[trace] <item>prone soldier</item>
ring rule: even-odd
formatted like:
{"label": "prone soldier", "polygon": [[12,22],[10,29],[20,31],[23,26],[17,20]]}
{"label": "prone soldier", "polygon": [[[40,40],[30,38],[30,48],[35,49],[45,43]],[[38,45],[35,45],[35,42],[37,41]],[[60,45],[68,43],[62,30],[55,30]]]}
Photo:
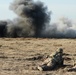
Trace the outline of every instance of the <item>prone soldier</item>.
{"label": "prone soldier", "polygon": [[57,52],[51,55],[39,66],[38,65],[38,70],[43,71],[49,70],[53,70],[58,66],[63,66],[63,60],[64,62],[63,55],[63,50],[64,49],[60,48],[56,51]]}

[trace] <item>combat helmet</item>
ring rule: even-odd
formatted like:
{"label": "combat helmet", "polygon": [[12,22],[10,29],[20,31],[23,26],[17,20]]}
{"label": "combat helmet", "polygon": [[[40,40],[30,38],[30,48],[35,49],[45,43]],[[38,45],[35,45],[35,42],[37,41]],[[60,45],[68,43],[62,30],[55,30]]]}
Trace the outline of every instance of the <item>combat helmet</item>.
{"label": "combat helmet", "polygon": [[63,53],[63,49],[61,48],[60,48],[56,50],[58,51],[56,52]]}

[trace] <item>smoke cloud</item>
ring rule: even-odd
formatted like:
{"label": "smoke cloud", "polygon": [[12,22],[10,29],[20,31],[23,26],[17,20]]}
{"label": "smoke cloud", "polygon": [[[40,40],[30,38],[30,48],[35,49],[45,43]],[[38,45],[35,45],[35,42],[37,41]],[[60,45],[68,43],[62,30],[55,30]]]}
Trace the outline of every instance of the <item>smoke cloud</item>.
{"label": "smoke cloud", "polygon": [[6,28],[7,22],[3,21],[0,21],[0,37],[5,37],[6,33]]}
{"label": "smoke cloud", "polygon": [[44,5],[45,4],[39,1],[29,0],[15,0],[13,1],[15,2],[11,3],[10,8],[12,11],[18,15],[19,16],[12,21],[9,20],[5,21],[0,21],[0,37],[14,37],[12,38],[21,37],[34,37],[38,38],[39,37],[54,38],[76,38],[76,24],[71,21],[70,19],[63,17],[59,19],[59,21],[50,24],[51,17],[50,19],[51,12],[49,12],[47,7]]}
{"label": "smoke cloud", "polygon": [[32,0],[13,0],[15,1],[11,4],[10,9],[14,11],[19,17],[18,18],[13,21],[15,21],[14,25],[16,26],[15,29],[16,27],[15,31],[17,36],[20,37],[29,37],[27,36],[32,37],[42,37],[41,33],[46,25],[47,24],[50,22],[50,12],[47,11],[47,7],[43,5],[45,4],[41,3],[43,2],[37,1],[36,2]]}
{"label": "smoke cloud", "polygon": [[43,31],[44,37],[48,37],[51,38],[49,37],[54,38],[76,38],[76,24],[69,19],[64,17],[60,18],[57,22],[50,25],[46,26],[45,30]]}

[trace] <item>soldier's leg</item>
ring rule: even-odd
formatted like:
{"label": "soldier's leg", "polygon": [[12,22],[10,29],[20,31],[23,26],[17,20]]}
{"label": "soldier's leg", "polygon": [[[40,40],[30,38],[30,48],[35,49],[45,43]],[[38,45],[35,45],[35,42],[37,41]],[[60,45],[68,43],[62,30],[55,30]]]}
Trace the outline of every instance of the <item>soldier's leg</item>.
{"label": "soldier's leg", "polygon": [[47,66],[41,65],[43,66],[38,66],[38,70],[41,71],[49,71],[54,69],[54,67],[53,66],[49,66],[45,65]]}
{"label": "soldier's leg", "polygon": [[46,65],[50,67],[50,70],[52,70],[56,68],[57,62],[54,60],[51,61]]}
{"label": "soldier's leg", "polygon": [[46,65],[44,65],[38,66],[38,70],[42,71],[46,71],[55,69],[56,65],[56,62],[53,61],[52,63],[51,61]]}
{"label": "soldier's leg", "polygon": [[38,70],[43,71],[44,71],[44,68],[48,65],[46,64],[41,64],[43,65],[39,65],[37,68]]}

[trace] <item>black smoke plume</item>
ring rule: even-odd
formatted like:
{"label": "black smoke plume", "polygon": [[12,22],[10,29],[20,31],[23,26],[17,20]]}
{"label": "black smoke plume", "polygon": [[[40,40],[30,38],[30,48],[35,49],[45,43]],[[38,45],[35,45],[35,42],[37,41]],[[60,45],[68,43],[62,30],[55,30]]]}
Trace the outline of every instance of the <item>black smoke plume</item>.
{"label": "black smoke plume", "polygon": [[6,33],[6,28],[7,22],[5,21],[0,21],[0,37],[5,37]]}
{"label": "black smoke plume", "polygon": [[[41,3],[43,2],[37,1],[36,2],[32,0],[13,0],[15,1],[11,4],[10,9],[14,11],[19,17],[13,21],[16,22],[14,24],[15,28],[14,26],[13,31],[14,35],[13,33],[14,36],[23,37],[42,37],[41,33],[46,25],[47,24],[50,22],[50,12],[47,11],[47,7],[43,5],[45,4]],[[11,34],[11,31],[10,32]]]}

